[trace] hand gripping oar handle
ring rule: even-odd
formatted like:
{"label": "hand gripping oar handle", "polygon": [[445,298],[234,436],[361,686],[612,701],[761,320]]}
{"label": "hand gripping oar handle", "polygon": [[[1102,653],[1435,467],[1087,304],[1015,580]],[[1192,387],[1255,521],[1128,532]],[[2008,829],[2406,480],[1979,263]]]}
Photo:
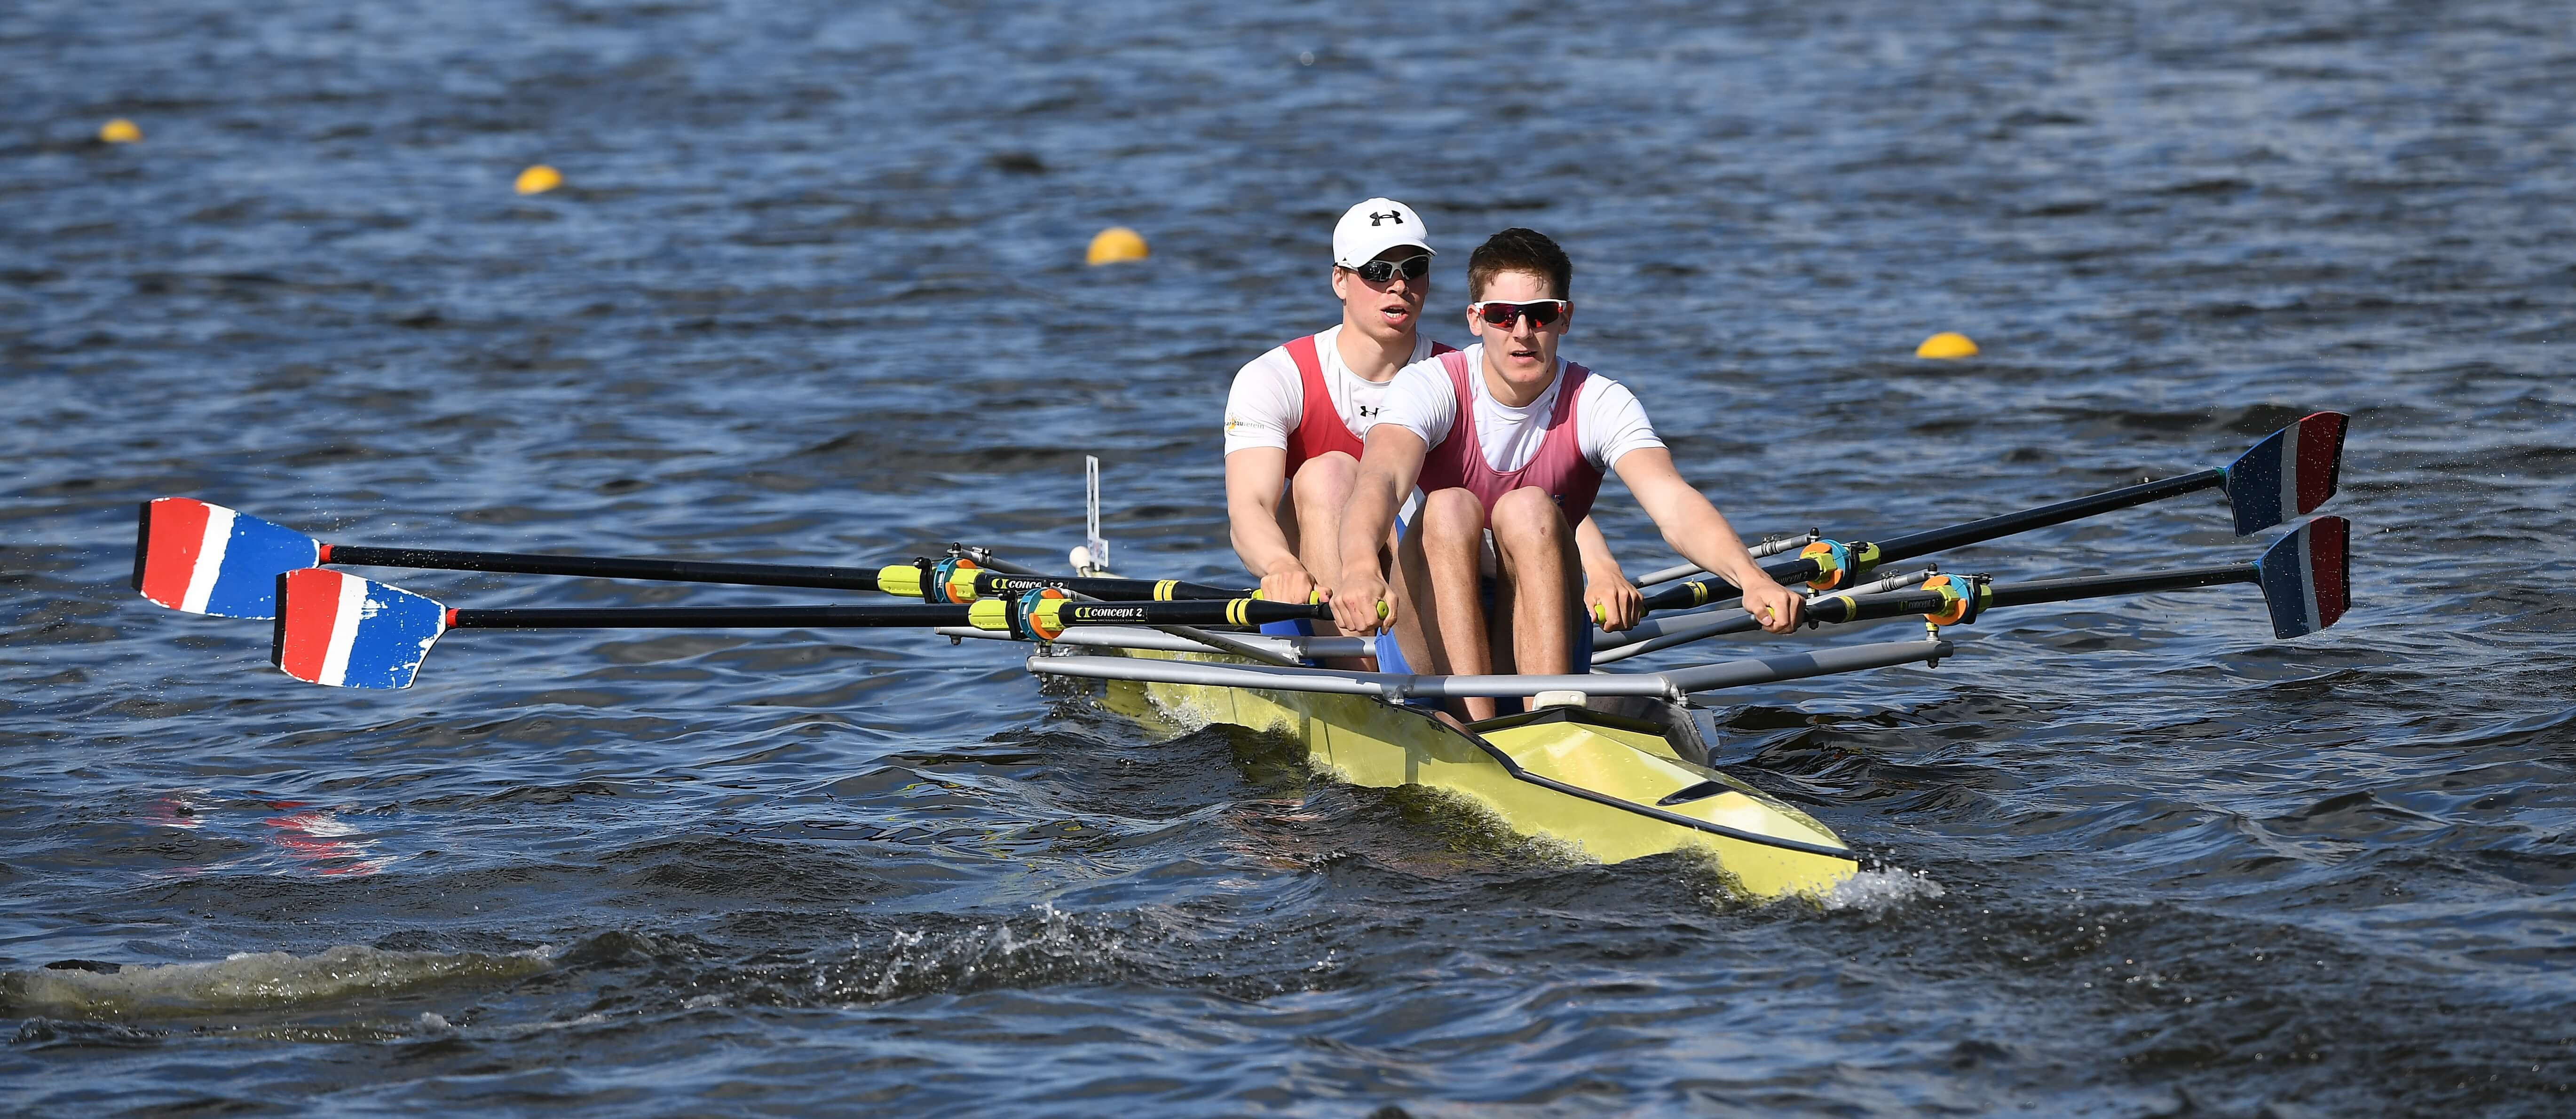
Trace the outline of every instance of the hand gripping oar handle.
{"label": "hand gripping oar handle", "polygon": [[[1799,559],[1763,567],[1779,583],[1824,583],[1824,590],[1883,565],[2217,487],[2226,489],[2238,535],[2250,535],[2321,507],[2338,490],[2341,453],[2349,417],[2335,412],[2318,412],[2267,436],[2225,468],[2211,469],[1942,528],[1906,534],[1875,543],[1821,541],[1809,545]],[[1720,578],[1680,582],[1645,599],[1645,610],[1653,611],[1700,605],[1739,595],[1739,590]]]}
{"label": "hand gripping oar handle", "polygon": [[1074,625],[1255,625],[1300,618],[1330,618],[1330,607],[1243,599],[1157,602],[1085,602],[1064,598],[1054,589],[1040,589],[1014,599],[985,599],[963,604],[843,605],[757,607],[456,609],[399,588],[324,568],[302,568],[279,576],[275,593],[281,605],[274,629],[273,663],[298,679],[335,686],[379,688],[409,687],[430,647],[449,629],[568,629],[845,628],[969,626],[1047,641]]}

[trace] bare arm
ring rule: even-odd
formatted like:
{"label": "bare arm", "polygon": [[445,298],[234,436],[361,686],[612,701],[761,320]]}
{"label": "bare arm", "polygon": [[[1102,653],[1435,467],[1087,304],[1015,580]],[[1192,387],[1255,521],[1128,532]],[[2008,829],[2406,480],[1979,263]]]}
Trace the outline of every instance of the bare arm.
{"label": "bare arm", "polygon": [[1660,529],[1667,543],[1686,559],[1744,589],[1745,610],[1772,632],[1786,632],[1795,625],[1803,602],[1763,571],[1722,514],[1679,475],[1666,448],[1652,447],[1632,450],[1614,463],[1616,471]]}
{"label": "bare arm", "polygon": [[1382,632],[1392,624],[1391,596],[1378,560],[1378,551],[1394,521],[1404,494],[1414,487],[1428,449],[1422,438],[1400,424],[1380,423],[1370,429],[1342,527],[1341,570],[1332,576],[1332,600],[1338,621],[1346,633]]}
{"label": "bare arm", "polygon": [[1249,571],[1262,581],[1264,597],[1280,601],[1306,602],[1320,574],[1308,572],[1292,548],[1279,521],[1279,504],[1285,487],[1286,451],[1275,447],[1248,447],[1225,455],[1225,489],[1231,544]]}

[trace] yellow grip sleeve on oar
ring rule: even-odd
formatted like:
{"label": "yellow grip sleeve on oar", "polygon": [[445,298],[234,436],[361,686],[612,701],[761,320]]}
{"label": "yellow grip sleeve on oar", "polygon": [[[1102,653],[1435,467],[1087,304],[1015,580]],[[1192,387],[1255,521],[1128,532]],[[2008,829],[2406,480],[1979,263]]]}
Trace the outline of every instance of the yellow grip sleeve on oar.
{"label": "yellow grip sleeve on oar", "polygon": [[885,594],[902,597],[919,597],[922,592],[920,567],[912,565],[893,565],[880,568],[876,575],[878,589]]}
{"label": "yellow grip sleeve on oar", "polygon": [[968,623],[976,628],[988,631],[1007,632],[1011,630],[1010,614],[1013,604],[1006,599],[981,599],[969,604]]}
{"label": "yellow grip sleeve on oar", "polygon": [[1154,587],[1152,597],[1153,601],[1172,601],[1176,599],[1175,589],[1181,581],[1168,579],[1157,581]]}

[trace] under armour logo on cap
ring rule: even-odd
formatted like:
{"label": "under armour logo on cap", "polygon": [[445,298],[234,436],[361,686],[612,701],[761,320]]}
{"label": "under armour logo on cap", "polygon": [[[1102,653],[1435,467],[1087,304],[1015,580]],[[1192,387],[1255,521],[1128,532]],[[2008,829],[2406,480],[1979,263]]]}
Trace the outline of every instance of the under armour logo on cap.
{"label": "under armour logo on cap", "polygon": [[1381,196],[1368,198],[1344,211],[1336,224],[1333,235],[1334,264],[1356,270],[1389,250],[1404,246],[1416,246],[1424,254],[1431,253],[1427,227],[1421,215],[1411,207],[1398,200]]}

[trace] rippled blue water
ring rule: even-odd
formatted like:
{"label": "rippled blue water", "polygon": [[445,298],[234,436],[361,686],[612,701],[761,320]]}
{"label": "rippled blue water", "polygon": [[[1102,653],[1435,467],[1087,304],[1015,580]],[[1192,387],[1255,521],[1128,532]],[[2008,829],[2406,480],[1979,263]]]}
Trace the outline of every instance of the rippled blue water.
{"label": "rippled blue water", "polygon": [[[2555,1114],[2567,1107],[2576,943],[2576,617],[2558,557],[2573,527],[2576,44],[2556,3],[1552,6],[519,4],[100,7],[36,0],[0,9],[0,362],[10,402],[0,514],[0,1013],[0,1105],[59,1115],[130,1109],[1236,1112],[1671,1111]],[[1574,252],[1584,316],[1567,352],[1638,389],[1687,469],[1748,528],[1903,531],[2213,465],[2307,409],[2355,415],[2344,488],[2360,607],[2328,635],[2276,644],[2246,594],[2171,595],[1989,617],[1948,665],[1724,695],[1725,758],[1871,851],[1881,869],[1832,904],[1747,905],[1682,861],[1587,866],[1425,796],[1334,785],[1258,736],[1146,728],[1030,682],[1012,652],[889,633],[456,633],[407,693],[326,693],[269,669],[267,627],[164,612],[126,588],[136,501],[193,494],[347,542],[875,564],[965,538],[1042,565],[1080,539],[1081,456],[1103,456],[1120,567],[1227,581],[1216,421],[1229,373],[1263,347],[1330,323],[1324,246],[1340,208],[1374,192],[1412,201],[1440,238],[1435,305],[1462,300],[1464,248],[1501,225],[1533,224]],[[2215,497],[2144,508],[1943,558],[2031,577],[2244,559]],[[786,602],[810,594],[417,573],[402,584],[466,605]],[[1081,246],[1110,223],[1150,238],[1149,264],[1090,270]],[[1669,558],[1615,487],[1604,513],[1633,568]],[[1980,359],[1918,363],[1911,344],[1941,328],[1974,335]],[[569,185],[523,199],[509,181],[542,160]],[[144,142],[92,142],[119,115]]]}

